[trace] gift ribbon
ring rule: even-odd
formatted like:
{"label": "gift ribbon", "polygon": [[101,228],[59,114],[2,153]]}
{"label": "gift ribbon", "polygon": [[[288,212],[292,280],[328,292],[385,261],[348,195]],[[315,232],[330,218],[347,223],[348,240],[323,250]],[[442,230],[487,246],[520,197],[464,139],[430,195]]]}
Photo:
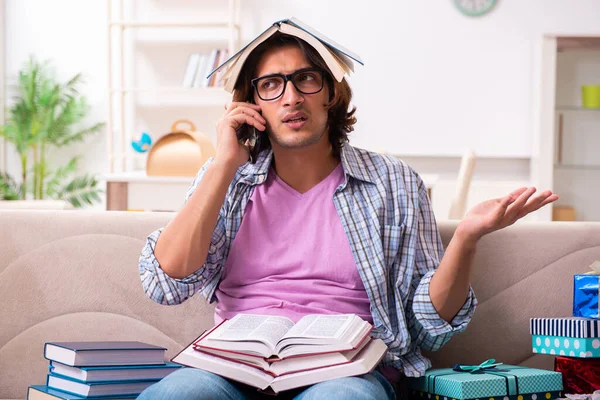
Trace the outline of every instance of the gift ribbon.
{"label": "gift ribbon", "polygon": [[[462,365],[458,364],[450,371],[446,370],[437,372],[433,371],[428,372],[426,376],[426,391],[430,393],[435,393],[436,380],[440,377],[449,375],[453,375],[457,373],[486,374],[499,376],[505,379],[506,389],[505,395],[509,396],[520,395],[518,377],[505,371],[500,370],[496,368],[497,365],[501,365],[503,363],[494,364],[496,359],[489,359],[477,366]],[[522,369],[526,367],[510,366],[511,370],[516,369]]]}
{"label": "gift ribbon", "polygon": [[486,369],[494,368],[499,365],[502,365],[502,363],[495,363],[495,359],[491,358],[493,359],[489,359],[478,365],[470,365],[456,364],[453,368],[454,371],[461,372],[478,373]]}

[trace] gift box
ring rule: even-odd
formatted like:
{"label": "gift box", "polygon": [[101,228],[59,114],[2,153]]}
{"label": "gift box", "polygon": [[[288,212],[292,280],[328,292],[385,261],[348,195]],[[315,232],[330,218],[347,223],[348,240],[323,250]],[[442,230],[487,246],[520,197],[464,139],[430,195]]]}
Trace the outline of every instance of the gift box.
{"label": "gift box", "polygon": [[572,317],[570,318],[530,318],[530,331],[532,335],[532,348],[534,353],[558,355],[582,358],[600,358],[600,321],[582,318]]}
{"label": "gift box", "polygon": [[599,318],[598,296],[599,296],[599,286],[600,275],[592,274],[578,274],[574,276],[573,316],[597,319]]}
{"label": "gift box", "polygon": [[564,393],[573,394],[588,394],[600,389],[600,359],[581,359],[559,356],[555,358],[555,371],[562,373],[563,381]]}
{"label": "gift box", "polygon": [[458,400],[491,399],[504,400],[555,399],[561,397],[562,385],[562,376],[559,372],[510,365],[496,364],[492,367],[485,367],[492,359],[477,366],[466,366],[458,365],[453,368],[433,369],[428,370],[424,377],[407,379],[409,389],[412,393],[412,398],[432,398],[441,399],[445,398]]}
{"label": "gift box", "polygon": [[573,313],[573,316],[588,318],[599,319],[599,301],[600,261],[596,261],[590,266],[593,271],[583,274],[578,274],[574,275]]}

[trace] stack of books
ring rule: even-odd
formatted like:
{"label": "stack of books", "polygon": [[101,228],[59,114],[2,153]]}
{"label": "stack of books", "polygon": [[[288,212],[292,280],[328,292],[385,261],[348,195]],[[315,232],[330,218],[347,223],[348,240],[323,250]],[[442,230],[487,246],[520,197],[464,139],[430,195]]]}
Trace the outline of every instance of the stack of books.
{"label": "stack of books", "polygon": [[45,385],[35,385],[28,387],[28,400],[49,399],[79,399],[100,397],[104,399],[129,398],[135,398],[145,389],[181,367],[182,366],[164,361],[166,348],[140,342],[122,341],[93,342],[49,342],[44,345],[44,357],[49,360],[49,371]]}
{"label": "stack of books", "polygon": [[308,315],[302,318],[296,323],[286,317],[243,314],[239,314],[230,320],[226,320],[195,340],[170,361],[186,366],[201,369],[256,387],[267,393],[275,393],[332,379],[369,373],[377,366],[387,350],[387,346],[379,339],[371,338],[372,325],[353,314],[331,315]]}

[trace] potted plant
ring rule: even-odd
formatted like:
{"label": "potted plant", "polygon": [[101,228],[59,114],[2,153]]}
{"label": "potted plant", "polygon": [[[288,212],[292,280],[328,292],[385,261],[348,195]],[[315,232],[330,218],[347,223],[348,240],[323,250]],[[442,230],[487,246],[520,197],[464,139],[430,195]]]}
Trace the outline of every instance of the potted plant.
{"label": "potted plant", "polygon": [[65,202],[74,207],[81,207],[99,202],[102,190],[97,187],[98,181],[95,176],[88,174],[75,175],[77,171],[78,155],[63,165],[55,166],[49,164],[48,155],[53,150],[81,141],[102,129],[104,122],[82,127],[81,123],[90,110],[84,96],[80,94],[80,87],[83,82],[82,75],[78,74],[65,83],[59,83],[52,72],[49,62],[38,62],[31,56],[18,77],[17,92],[13,104],[8,111],[7,123],[0,127],[0,135],[13,145],[20,158],[21,172],[19,181],[4,171],[0,171],[0,200],[23,202],[33,200],[38,202],[46,200],[56,209],[56,202]]}

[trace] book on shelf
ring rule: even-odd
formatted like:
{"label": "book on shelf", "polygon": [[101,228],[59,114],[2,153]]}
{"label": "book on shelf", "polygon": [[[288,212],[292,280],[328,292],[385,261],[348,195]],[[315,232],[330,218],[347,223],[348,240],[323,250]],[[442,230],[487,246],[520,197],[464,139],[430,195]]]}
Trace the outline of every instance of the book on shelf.
{"label": "book on shelf", "polygon": [[91,366],[124,365],[143,365],[164,364],[165,348],[145,343],[134,341],[83,341],[79,342],[46,342],[44,348],[44,358],[70,366]]}
{"label": "book on shelf", "polygon": [[165,377],[176,370],[181,368],[180,365],[168,362],[163,364],[151,365],[137,365],[105,366],[75,367],[60,363],[52,360],[49,367],[51,373],[84,382],[112,381],[131,380],[148,380],[161,379]]}
{"label": "book on shelf", "polygon": [[218,49],[214,48],[208,53],[194,53],[189,56],[183,79],[183,87],[188,88],[203,88],[220,86],[219,85],[215,75],[209,78],[208,79],[208,74],[222,62],[229,53],[228,49]]}
{"label": "book on shelf", "polygon": [[51,373],[47,375],[46,387],[85,397],[96,397],[119,396],[138,395],[145,389],[159,381],[159,379],[151,380],[115,381],[87,382],[78,381],[71,378],[55,375]]}
{"label": "book on shelf", "polygon": [[348,49],[340,45],[306,24],[293,17],[291,18],[278,21],[274,23],[231,57],[221,64],[210,73],[209,77],[218,72],[225,71],[220,77],[224,83],[225,90],[231,93],[244,64],[251,52],[259,45],[277,32],[280,32],[297,37],[303,40],[313,47],[321,56],[331,71],[335,79],[340,82],[346,74],[348,74],[354,70],[354,62],[363,63],[360,57]]}
{"label": "book on shelf", "polygon": [[196,349],[210,352],[215,350],[223,352],[230,352],[263,359],[270,362],[292,357],[347,351],[356,349],[372,330],[372,325],[355,314],[340,314],[328,315],[318,314],[306,315],[295,323],[286,317],[276,316],[244,314],[238,314],[230,320],[226,320],[199,338],[193,345]]}
{"label": "book on shelf", "polygon": [[209,354],[195,349],[192,343],[172,359],[172,361],[189,367],[198,368],[257,388],[263,391],[276,393],[325,381],[344,377],[361,375],[371,372],[379,363],[387,350],[387,346],[379,339],[373,339],[369,337],[364,345],[351,360],[345,363],[317,368],[311,367],[307,369],[275,376],[254,366]]}
{"label": "book on shelf", "polygon": [[[29,386],[27,394],[27,400],[82,400],[88,398],[83,396],[73,394],[51,388],[45,385],[33,385]],[[114,397],[103,397],[102,400],[122,400],[135,398],[138,396],[135,394],[131,395]]]}
{"label": "book on shelf", "polygon": [[184,76],[183,82],[183,86],[187,88],[193,87],[194,80],[201,60],[201,55],[198,53],[193,53],[188,56],[188,61]]}

